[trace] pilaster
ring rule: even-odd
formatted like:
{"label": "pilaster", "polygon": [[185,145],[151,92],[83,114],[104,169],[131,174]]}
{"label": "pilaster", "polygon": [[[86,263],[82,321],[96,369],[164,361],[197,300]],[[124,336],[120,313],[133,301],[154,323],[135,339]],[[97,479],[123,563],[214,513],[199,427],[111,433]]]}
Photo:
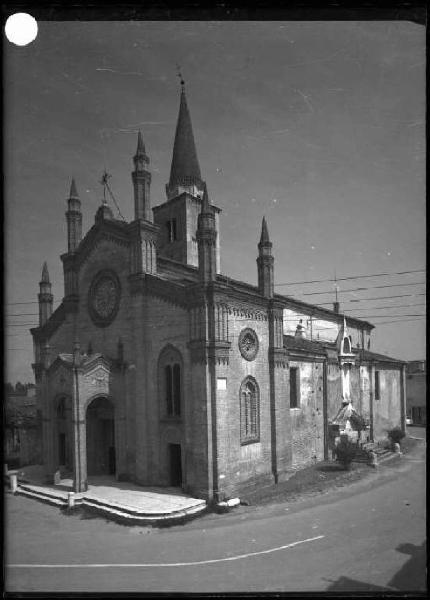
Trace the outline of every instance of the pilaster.
{"label": "pilaster", "polygon": [[158,226],[141,219],[138,219],[129,224],[129,230],[131,239],[130,252],[130,260],[131,274],[135,274],[146,273],[155,275],[157,272],[157,260],[156,247],[159,228]]}
{"label": "pilaster", "polygon": [[275,483],[282,480],[291,461],[291,422],[288,401],[289,391],[288,364],[287,353],[283,346],[283,309],[269,301],[268,314],[269,340],[268,360],[269,364],[270,395],[271,439],[272,472]]}

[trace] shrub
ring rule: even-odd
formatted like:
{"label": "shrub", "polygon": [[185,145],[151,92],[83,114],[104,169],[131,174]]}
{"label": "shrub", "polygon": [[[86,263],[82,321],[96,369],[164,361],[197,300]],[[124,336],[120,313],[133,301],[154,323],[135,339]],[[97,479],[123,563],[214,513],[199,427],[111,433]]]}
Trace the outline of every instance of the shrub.
{"label": "shrub", "polygon": [[360,415],[357,413],[353,413],[350,417],[350,422],[353,429],[359,432],[360,432],[366,429],[366,422],[364,418]]}
{"label": "shrub", "polygon": [[388,437],[392,443],[392,444],[399,443],[405,437],[405,433],[402,431],[400,427],[396,427],[392,429],[387,431],[387,433]]}
{"label": "shrub", "polygon": [[357,444],[347,439],[342,439],[339,443],[335,448],[334,452],[337,460],[345,469],[349,469],[356,455],[357,451]]}

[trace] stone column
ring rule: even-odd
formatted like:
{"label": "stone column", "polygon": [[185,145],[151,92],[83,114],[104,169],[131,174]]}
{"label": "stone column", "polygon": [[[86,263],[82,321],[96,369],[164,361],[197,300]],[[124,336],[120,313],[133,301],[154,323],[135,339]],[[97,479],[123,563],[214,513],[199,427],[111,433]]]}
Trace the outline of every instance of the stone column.
{"label": "stone column", "polygon": [[86,429],[85,410],[81,407],[79,389],[80,377],[79,368],[73,367],[73,384],[72,407],[73,439],[73,463],[74,481],[73,486],[75,492],[84,492],[88,490],[87,475],[86,452]]}

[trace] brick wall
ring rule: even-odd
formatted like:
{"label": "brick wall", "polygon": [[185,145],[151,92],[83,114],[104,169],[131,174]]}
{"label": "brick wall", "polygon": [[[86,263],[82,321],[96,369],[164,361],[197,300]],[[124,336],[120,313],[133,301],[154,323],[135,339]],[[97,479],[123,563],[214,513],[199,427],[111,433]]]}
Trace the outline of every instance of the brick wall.
{"label": "brick wall", "polygon": [[[270,387],[268,358],[269,334],[267,317],[262,315],[257,319],[238,313],[229,315],[229,331],[231,346],[229,365],[217,365],[216,377],[227,377],[227,390],[217,392],[218,461],[220,491],[228,497],[245,484],[257,478],[271,477],[271,437],[270,414]],[[258,384],[260,405],[260,442],[241,445],[240,432],[240,388],[243,381],[247,376],[253,377]],[[241,331],[248,327],[256,331],[259,341],[259,349],[256,358],[251,361],[244,359],[240,352],[238,342]]]}
{"label": "brick wall", "polygon": [[296,466],[310,463],[315,459],[321,461],[324,457],[324,432],[323,409],[323,362],[306,362],[290,361],[290,367],[295,367],[299,369],[300,383],[300,398],[299,407],[290,409],[292,434],[292,465]]}
{"label": "brick wall", "polygon": [[387,430],[401,425],[401,416],[400,395],[401,391],[400,384],[400,370],[396,369],[385,369],[375,365],[375,370],[379,371],[380,387],[380,400],[375,398],[373,402],[374,410],[374,437],[375,441],[383,439],[387,437]]}

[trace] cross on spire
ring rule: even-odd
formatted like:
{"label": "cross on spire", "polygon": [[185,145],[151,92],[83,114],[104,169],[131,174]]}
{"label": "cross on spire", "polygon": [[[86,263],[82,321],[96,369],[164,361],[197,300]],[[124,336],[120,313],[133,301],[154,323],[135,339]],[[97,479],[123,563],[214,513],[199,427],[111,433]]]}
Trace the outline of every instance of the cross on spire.
{"label": "cross on spire", "polygon": [[182,186],[188,187],[197,186],[198,190],[202,190],[203,185],[195,143],[192,125],[185,92],[185,84],[178,66],[178,77],[180,78],[181,86],[180,103],[175,135],[169,182],[167,188],[168,199],[180,194],[179,188]]}
{"label": "cross on spire", "polygon": [[185,84],[185,82],[182,75],[180,66],[177,62],[176,66],[177,70],[177,75],[180,80],[180,83],[183,91]]}
{"label": "cross on spire", "polygon": [[111,178],[111,175],[106,172],[108,171],[104,170],[102,177],[100,181],[100,184],[103,185],[103,203],[106,204],[106,189],[108,186],[108,179]]}

